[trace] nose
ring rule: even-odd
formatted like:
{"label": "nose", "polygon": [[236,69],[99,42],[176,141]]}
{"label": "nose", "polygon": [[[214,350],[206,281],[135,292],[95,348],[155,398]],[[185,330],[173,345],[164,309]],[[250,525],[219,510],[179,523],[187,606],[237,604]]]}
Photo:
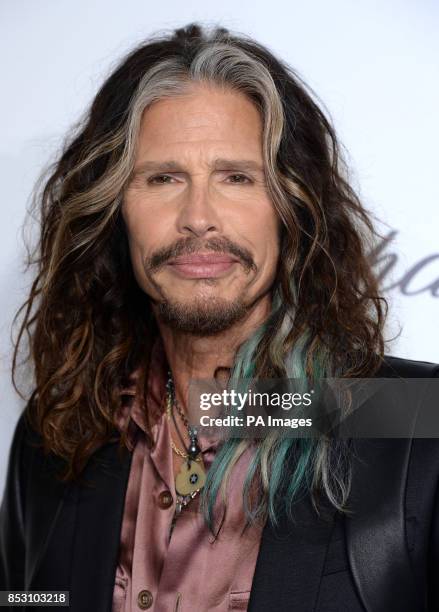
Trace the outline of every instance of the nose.
{"label": "nose", "polygon": [[178,231],[183,234],[201,237],[208,233],[221,233],[222,229],[221,224],[221,219],[219,213],[219,204],[212,193],[209,193],[209,188],[208,184],[200,183],[192,183],[187,189],[180,207],[177,221]]}

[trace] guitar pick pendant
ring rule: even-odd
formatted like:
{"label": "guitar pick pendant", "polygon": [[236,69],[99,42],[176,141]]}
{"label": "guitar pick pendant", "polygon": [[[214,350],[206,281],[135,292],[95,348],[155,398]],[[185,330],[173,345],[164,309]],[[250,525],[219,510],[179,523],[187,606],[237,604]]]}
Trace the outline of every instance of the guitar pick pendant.
{"label": "guitar pick pendant", "polygon": [[201,488],[204,486],[206,479],[206,475],[203,467],[199,462],[188,460],[190,461],[184,463],[176,477],[175,483],[176,491],[179,495],[188,495]]}

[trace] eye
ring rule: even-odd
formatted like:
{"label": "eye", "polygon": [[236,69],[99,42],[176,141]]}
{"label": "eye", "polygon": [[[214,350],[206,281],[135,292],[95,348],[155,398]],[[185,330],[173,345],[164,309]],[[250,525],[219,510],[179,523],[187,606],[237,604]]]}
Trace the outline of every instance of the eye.
{"label": "eye", "polygon": [[227,180],[234,184],[241,184],[250,183],[253,181],[243,174],[235,173],[236,174],[232,174],[227,177]]}
{"label": "eye", "polygon": [[173,181],[173,177],[169,175],[163,174],[159,174],[161,175],[156,175],[149,178],[147,182],[150,184],[160,185],[167,184],[171,183]]}

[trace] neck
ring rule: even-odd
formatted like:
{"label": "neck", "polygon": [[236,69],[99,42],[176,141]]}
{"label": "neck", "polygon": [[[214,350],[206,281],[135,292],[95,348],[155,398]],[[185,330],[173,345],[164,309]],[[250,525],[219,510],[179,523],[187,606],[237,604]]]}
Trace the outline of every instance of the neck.
{"label": "neck", "polygon": [[228,377],[228,372],[233,365],[234,359],[239,346],[265,321],[271,310],[271,299],[267,294],[253,306],[244,320],[239,321],[228,329],[214,335],[200,337],[173,329],[158,320],[157,322],[166,355],[173,377],[176,397],[182,406],[186,409],[189,386],[191,379],[208,379]]}

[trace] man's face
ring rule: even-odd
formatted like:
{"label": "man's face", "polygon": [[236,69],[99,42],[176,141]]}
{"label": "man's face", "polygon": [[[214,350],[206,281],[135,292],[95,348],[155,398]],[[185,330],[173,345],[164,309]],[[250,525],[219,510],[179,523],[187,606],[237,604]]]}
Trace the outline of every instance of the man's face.
{"label": "man's face", "polygon": [[251,101],[239,92],[225,91],[213,86],[196,84],[192,86],[186,95],[159,100],[145,111],[142,120],[133,176],[125,191],[122,212],[128,233],[131,258],[137,282],[152,299],[153,307],[159,318],[173,327],[189,332],[214,333],[226,329],[246,315],[260,298],[266,299],[275,276],[279,251],[279,221],[266,189],[262,151],[262,122],[258,111]]}

